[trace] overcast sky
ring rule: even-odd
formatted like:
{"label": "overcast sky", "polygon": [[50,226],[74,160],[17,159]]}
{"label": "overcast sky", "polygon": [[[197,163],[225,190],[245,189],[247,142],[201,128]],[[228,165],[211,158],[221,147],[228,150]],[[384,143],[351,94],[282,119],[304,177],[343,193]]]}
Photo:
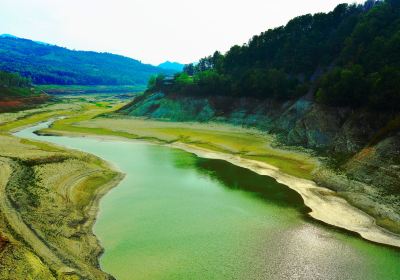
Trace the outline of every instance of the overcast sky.
{"label": "overcast sky", "polygon": [[106,51],[135,58],[147,63],[157,64],[166,60],[188,63],[210,54],[217,50],[224,52],[233,45],[245,43],[254,35],[271,28],[286,24],[289,19],[302,14],[331,11],[337,4],[345,2],[352,3],[356,1],[336,0],[183,0],[0,0],[0,34],[7,33],[22,37],[80,50]]}

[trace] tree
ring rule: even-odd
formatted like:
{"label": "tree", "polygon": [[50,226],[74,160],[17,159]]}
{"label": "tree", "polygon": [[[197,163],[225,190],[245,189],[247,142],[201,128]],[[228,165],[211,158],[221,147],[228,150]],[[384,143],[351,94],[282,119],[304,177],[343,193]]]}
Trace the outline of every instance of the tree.
{"label": "tree", "polygon": [[188,74],[189,76],[193,76],[195,73],[195,68],[193,64],[193,63],[189,64],[188,64],[184,66],[183,72]]}
{"label": "tree", "polygon": [[328,106],[367,107],[379,110],[400,108],[399,96],[400,42],[400,0],[368,0],[364,5],[339,4],[332,12],[301,16],[293,19],[287,25],[268,30],[252,38],[247,44],[234,46],[224,55],[218,52],[201,59],[198,64],[185,66],[184,75],[176,75],[171,85],[165,87],[166,91],[190,95],[232,95],[240,97],[270,98],[286,100],[300,96],[312,91],[317,101]]}

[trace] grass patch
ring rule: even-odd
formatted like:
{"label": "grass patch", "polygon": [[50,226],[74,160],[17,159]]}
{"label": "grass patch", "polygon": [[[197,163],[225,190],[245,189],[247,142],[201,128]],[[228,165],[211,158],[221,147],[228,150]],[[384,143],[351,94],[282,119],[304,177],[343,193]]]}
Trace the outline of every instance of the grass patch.
{"label": "grass patch", "polygon": [[304,161],[293,158],[287,156],[267,155],[261,155],[259,156],[244,156],[244,158],[250,159],[266,163],[274,166],[279,168],[283,172],[294,176],[300,178],[312,180],[312,171],[316,168],[315,163],[308,161]]}
{"label": "grass patch", "polygon": [[82,85],[37,85],[36,88],[45,92],[55,94],[81,94],[104,93],[120,93],[141,92],[146,89],[146,86],[136,85],[116,85],[118,86],[98,85],[88,86]]}
{"label": "grass patch", "polygon": [[308,179],[312,178],[312,171],[317,167],[317,161],[305,154],[274,148],[270,146],[272,139],[268,136],[256,131],[225,125],[186,123],[176,123],[135,119],[97,118],[92,113],[88,113],[84,116],[57,121],[49,130],[49,132],[70,132],[82,134],[89,134],[101,136],[116,136],[131,139],[141,139],[156,142],[168,143],[177,142],[184,143],[218,152],[228,153],[241,156],[245,158],[260,161],[277,167],[285,173],[298,177]]}
{"label": "grass patch", "polygon": [[1,92],[1,96],[10,97],[8,98],[17,97],[25,97],[36,96],[40,95],[40,91],[38,91],[34,89],[29,88],[13,87],[1,87],[0,92]]}
{"label": "grass patch", "polygon": [[35,141],[27,139],[22,139],[21,137],[20,142],[21,144],[32,145],[36,147],[41,150],[51,152],[62,152],[63,150],[59,148],[58,148],[52,144],[47,144],[49,143],[43,142]]}
{"label": "grass patch", "polygon": [[104,171],[100,173],[96,174],[98,175],[88,177],[82,182],[75,186],[73,190],[73,195],[72,199],[74,204],[76,205],[78,209],[82,210],[86,207],[92,203],[93,199],[97,192],[99,188],[110,182],[116,176],[115,172]]}

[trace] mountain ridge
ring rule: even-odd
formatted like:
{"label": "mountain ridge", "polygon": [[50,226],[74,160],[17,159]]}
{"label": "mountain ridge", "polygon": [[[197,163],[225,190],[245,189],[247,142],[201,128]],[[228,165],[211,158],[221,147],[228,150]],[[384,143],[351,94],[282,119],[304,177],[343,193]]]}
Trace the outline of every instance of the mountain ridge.
{"label": "mountain ridge", "polygon": [[184,68],[184,64],[182,64],[178,62],[173,62],[168,60],[156,66],[164,69],[173,70],[177,72],[181,72]]}
{"label": "mountain ridge", "polygon": [[169,74],[174,72],[147,64],[143,64],[139,60],[115,54],[103,52],[103,53],[91,51],[79,51],[40,42],[40,43],[27,39],[11,37],[7,36],[0,36],[0,70],[19,73],[23,76],[31,79],[34,84],[82,85],[145,85],[151,76],[160,73]]}

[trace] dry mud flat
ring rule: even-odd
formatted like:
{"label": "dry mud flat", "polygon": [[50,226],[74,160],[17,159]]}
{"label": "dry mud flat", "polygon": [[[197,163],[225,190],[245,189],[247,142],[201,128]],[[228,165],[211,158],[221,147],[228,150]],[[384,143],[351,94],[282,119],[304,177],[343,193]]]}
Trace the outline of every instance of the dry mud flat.
{"label": "dry mud flat", "polygon": [[92,232],[92,228],[97,213],[98,201],[107,191],[118,183],[122,175],[114,171],[103,160],[81,152],[71,151],[45,144],[22,140],[7,134],[0,134],[0,234],[2,242],[0,242],[0,279],[111,279],[112,277],[99,269],[98,257],[102,250]]}

